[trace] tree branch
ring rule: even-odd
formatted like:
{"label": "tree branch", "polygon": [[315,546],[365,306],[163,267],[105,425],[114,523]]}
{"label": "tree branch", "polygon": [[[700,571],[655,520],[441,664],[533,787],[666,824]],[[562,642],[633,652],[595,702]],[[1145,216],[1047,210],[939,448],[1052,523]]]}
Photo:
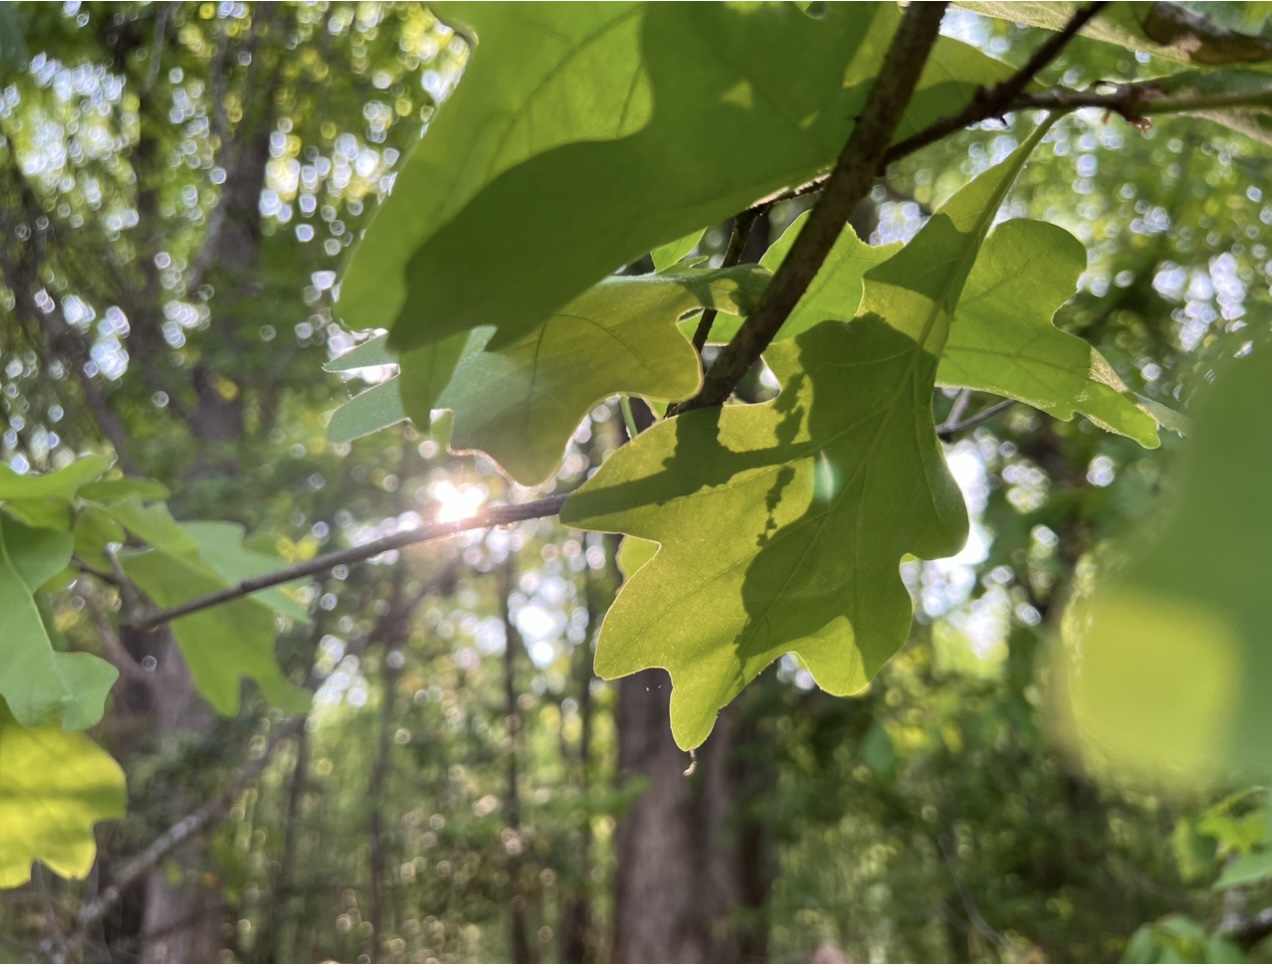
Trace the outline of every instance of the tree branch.
{"label": "tree branch", "polygon": [[1104,94],[1097,90],[1077,91],[1061,88],[1021,95],[1012,102],[1010,110],[1042,109],[1054,112],[1070,112],[1081,108],[1092,107],[1119,114],[1131,123],[1138,123],[1147,115],[1182,113],[1254,106],[1267,106],[1272,100],[1272,84],[1255,92],[1241,90],[1185,96],[1173,96],[1164,92],[1159,82],[1148,81],[1139,83],[1102,85],[1113,89]]}
{"label": "tree branch", "polygon": [[125,625],[138,630],[152,629],[176,619],[288,582],[325,572],[337,566],[361,562],[386,552],[476,529],[485,529],[553,515],[561,510],[568,496],[563,494],[518,505],[496,506],[469,518],[447,523],[438,523],[399,533],[346,549],[337,550],[273,572],[246,579],[230,587],[148,615],[141,616]]}
{"label": "tree branch", "polygon": [[891,147],[887,154],[885,163],[907,156],[968,126],[992,118],[1001,118],[1010,111],[1019,109],[1015,104],[1036,76],[1057,58],[1067,44],[1108,3],[1096,2],[1076,11],[1062,30],[1050,37],[1033,55],[1025,65],[1008,79],[988,89],[980,88],[962,111],[938,120],[913,136]]}
{"label": "tree branch", "polygon": [[303,729],[305,718],[299,717],[281,723],[271,738],[264,752],[246,765],[238,778],[215,797],[174,824],[118,872],[110,885],[86,904],[80,912],[75,933],[65,941],[60,954],[64,959],[84,945],[89,929],[112,911],[129,888],[145,876],[168,855],[186,841],[219,821],[228,810],[235,795],[259,776],[280,744]]}
{"label": "tree branch", "polygon": [[955,435],[971,429],[987,421],[1018,403],[1015,399],[1007,399],[999,402],[965,419],[960,420],[961,413],[958,415],[952,414],[948,420],[935,428],[938,438],[947,441]]}
{"label": "tree branch", "polygon": [[1237,921],[1230,925],[1221,928],[1221,932],[1243,949],[1248,950],[1254,947],[1258,943],[1272,935],[1272,907],[1263,910],[1247,918]]}
{"label": "tree branch", "polygon": [[827,181],[825,191],[757,306],[706,375],[703,389],[692,399],[672,409],[668,414],[721,405],[774,337],[820,269],[853,210],[869,190],[917,84],[920,73],[937,38],[946,3],[916,3],[909,6],[889,48],[865,108]]}
{"label": "tree branch", "polygon": [[[747,209],[735,217],[732,231],[721,266],[722,270],[737,265],[756,222],[761,218],[765,211],[764,207]],[[708,340],[710,332],[719,311],[713,308],[704,309],[692,339],[693,346],[700,356]]]}
{"label": "tree branch", "polygon": [[[1076,11],[1066,26],[1039,48],[1025,65],[1011,77],[990,89],[981,88],[961,111],[939,119],[911,137],[888,148],[876,173],[882,177],[888,165],[969,126],[991,118],[999,118],[1020,108],[1017,102],[1033,79],[1056,58],[1067,44],[1107,3],[1102,1]],[[829,176],[822,176],[772,200],[774,202],[808,195],[822,190]]]}

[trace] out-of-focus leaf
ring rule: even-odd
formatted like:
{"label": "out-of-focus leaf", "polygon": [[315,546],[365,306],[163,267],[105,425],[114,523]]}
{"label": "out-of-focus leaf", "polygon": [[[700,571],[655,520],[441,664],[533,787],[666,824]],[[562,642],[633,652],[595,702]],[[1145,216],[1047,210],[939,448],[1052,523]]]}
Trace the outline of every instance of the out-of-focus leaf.
{"label": "out-of-focus leaf", "polygon": [[78,497],[91,501],[103,503],[117,502],[133,496],[143,501],[159,501],[169,498],[170,490],[161,483],[150,479],[126,478],[91,482],[78,490]]}
{"label": "out-of-focus leaf", "polygon": [[6,465],[0,464],[0,502],[53,498],[70,502],[82,487],[97,480],[112,464],[112,459],[105,456],[90,456],[80,459],[56,471],[41,475],[19,474]]}
{"label": "out-of-focus leaf", "polygon": [[166,504],[162,502],[144,504],[137,493],[126,495],[121,501],[96,505],[100,510],[113,518],[132,535],[154,548],[162,550],[176,556],[191,556],[197,554],[198,548],[196,542],[173,518]]}
{"label": "out-of-focus leaf", "polygon": [[92,567],[109,574],[113,567],[105,552],[109,544],[123,544],[127,539],[126,533],[116,520],[101,509],[90,505],[79,510],[76,516],[73,530],[74,544],[74,553]]}
{"label": "out-of-focus leaf", "polygon": [[[276,571],[288,565],[283,559],[247,548],[243,544],[245,529],[236,522],[181,522],[181,528],[196,542],[200,558],[214,569],[229,586],[245,579]],[[303,622],[309,621],[308,610],[288,594],[285,586],[266,589],[252,594],[252,598],[282,614]]]}
{"label": "out-of-focus leaf", "polygon": [[2,4],[0,8],[0,71],[10,72],[25,67],[28,60],[28,54],[24,38],[24,24],[21,12],[15,4]]}
{"label": "out-of-focus leaf", "polygon": [[0,692],[16,719],[26,727],[35,727],[51,719],[58,719],[66,731],[88,728],[101,719],[107,694],[119,673],[113,665],[87,653],[55,651],[34,596],[37,590],[69,564],[73,541],[69,533],[30,528],[0,514],[0,614],[6,627],[0,652]]}
{"label": "out-of-focus leaf", "polygon": [[1266,849],[1240,855],[1228,865],[1213,887],[1217,891],[1260,882],[1272,877],[1272,850]]}
{"label": "out-of-focus leaf", "polygon": [[99,821],[124,816],[127,794],[124,774],[118,763],[85,736],[49,725],[31,728],[20,725],[0,703],[0,831],[0,889],[22,885],[30,878],[32,862],[38,860],[65,878],[85,878],[90,872],[97,852],[92,827]]}
{"label": "out-of-focus leaf", "polygon": [[1231,775],[1265,780],[1272,756],[1272,651],[1266,615],[1267,585],[1262,552],[1272,540],[1272,507],[1268,502],[1267,482],[1272,481],[1272,426],[1264,418],[1272,403],[1272,354],[1257,351],[1221,374],[1199,412],[1183,474],[1184,489],[1161,534],[1149,542],[1133,565],[1106,582],[1066,617],[1067,646],[1060,658],[1063,689],[1057,711],[1073,719],[1074,739],[1093,757],[1108,759],[1122,775],[1186,788],[1203,787]]}
{"label": "out-of-focus leaf", "polygon": [[1145,963],[1152,962],[1155,949],[1155,941],[1151,926],[1141,926],[1132,934],[1121,962],[1128,963]]}
{"label": "out-of-focus leaf", "polygon": [[[273,610],[252,598],[243,598],[172,621],[171,627],[192,674],[195,686],[222,716],[233,716],[240,707],[240,680],[246,676],[256,681],[266,699],[288,713],[299,713],[309,709],[310,695],[284,678],[274,655],[275,632]],[[168,608],[226,587],[226,582],[212,567],[196,558],[188,558],[157,551],[120,558],[126,574],[161,608]]]}
{"label": "out-of-focus leaf", "polygon": [[1190,881],[1211,870],[1214,866],[1218,844],[1214,838],[1204,834],[1194,822],[1188,819],[1181,819],[1176,825],[1171,840],[1178,868],[1184,879]]}
{"label": "out-of-focus leaf", "polygon": [[1235,943],[1220,936],[1211,936],[1205,944],[1205,961],[1209,964],[1242,964],[1250,962],[1249,958],[1245,951]]}

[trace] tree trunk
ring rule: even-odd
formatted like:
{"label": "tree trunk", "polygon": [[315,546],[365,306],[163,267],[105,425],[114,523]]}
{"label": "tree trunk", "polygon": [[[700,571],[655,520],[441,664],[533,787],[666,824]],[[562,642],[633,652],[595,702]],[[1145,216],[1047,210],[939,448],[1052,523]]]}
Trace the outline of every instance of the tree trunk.
{"label": "tree trunk", "polygon": [[504,842],[508,855],[507,870],[511,895],[509,903],[511,960],[519,964],[538,962],[530,938],[526,916],[527,899],[524,893],[524,879],[520,856],[522,847],[521,814],[518,783],[521,718],[516,681],[517,657],[526,651],[519,631],[510,617],[509,602],[516,574],[514,558],[511,553],[499,572],[501,614],[505,635],[504,679],[505,697],[505,721],[507,730],[505,823]]}
{"label": "tree trunk", "polygon": [[[199,963],[220,962],[222,912],[220,894],[215,883],[203,878],[203,854],[205,838],[191,838],[169,858],[169,863],[152,871],[146,879],[139,960],[144,963]],[[185,661],[171,636],[162,636],[152,690],[154,723],[159,737],[169,739],[186,732],[204,734],[214,728],[215,716],[195,690]],[[181,880],[175,882],[168,876],[174,865],[181,867]],[[173,818],[196,807],[173,805]]]}
{"label": "tree trunk", "polygon": [[648,786],[618,825],[614,962],[631,963],[761,962],[765,959],[767,942],[765,912],[771,881],[766,832],[759,820],[743,821],[743,798],[751,787],[752,760],[735,757],[744,731],[739,725],[740,715],[729,708],[723,711],[710,739],[697,754],[698,763],[692,777],[685,777],[691,758],[676,746],[669,729],[670,680],[663,670],[649,670],[620,681],[618,719],[620,784],[639,774],[648,779]]}

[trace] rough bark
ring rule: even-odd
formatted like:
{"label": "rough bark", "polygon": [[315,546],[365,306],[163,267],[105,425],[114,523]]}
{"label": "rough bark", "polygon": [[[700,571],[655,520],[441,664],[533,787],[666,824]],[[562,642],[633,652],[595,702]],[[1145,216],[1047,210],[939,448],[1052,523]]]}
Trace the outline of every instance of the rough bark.
{"label": "rough bark", "polygon": [[756,758],[737,756],[750,727],[731,708],[723,712],[708,742],[698,751],[696,771],[686,777],[691,758],[674,744],[669,727],[670,680],[663,670],[649,670],[620,681],[618,719],[620,784],[640,774],[649,784],[618,825],[614,962],[631,963],[763,962],[767,945],[766,907],[772,878],[765,825],[744,811],[755,786]]}

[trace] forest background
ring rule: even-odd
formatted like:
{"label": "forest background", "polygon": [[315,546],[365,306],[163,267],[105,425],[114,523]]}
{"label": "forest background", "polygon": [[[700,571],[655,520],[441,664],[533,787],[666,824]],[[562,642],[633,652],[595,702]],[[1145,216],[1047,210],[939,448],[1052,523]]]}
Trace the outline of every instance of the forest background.
{"label": "forest background", "polygon": [[[1098,349],[1161,447],[958,385],[935,392],[937,431],[972,518],[970,541],[957,556],[901,564],[916,616],[905,646],[862,693],[835,698],[791,655],[768,667],[722,711],[705,743],[686,754],[669,728],[671,681],[657,668],[609,682],[595,677],[592,655],[603,617],[637,563],[637,546],[543,516],[394,549],[395,536],[572,491],[654,416],[637,395],[589,406],[546,483],[518,486],[486,455],[450,453],[450,418],[415,428],[399,412],[336,408],[396,373],[387,358],[340,359],[386,323],[354,320],[336,296],[351,253],[446,100],[477,80],[467,14],[410,3],[225,3],[19,4],[0,8],[0,257],[4,531],[18,581],[25,530],[48,526],[59,487],[74,496],[76,557],[70,576],[4,612],[32,609],[56,654],[101,656],[119,671],[99,723],[31,726],[6,686],[0,777],[0,948],[10,960],[311,962],[316,961],[970,961],[1240,960],[1265,958],[1272,929],[1272,816],[1256,765],[1268,763],[1265,742],[1227,742],[1231,772],[1181,781],[1081,748],[1054,713],[1055,672],[1046,660],[1104,568],[1134,558],[1125,536],[1163,521],[1191,446],[1184,417],[1230,357],[1257,359],[1269,326],[1268,88],[1255,73],[1272,60],[1266,4],[1053,4],[1026,26],[990,3],[946,10],[941,31],[1048,86],[1094,95],[1056,120],[1001,203],[1004,214],[1067,228],[1086,254],[1054,265],[1056,325]],[[988,112],[888,166],[849,216],[857,237],[879,247],[910,241],[957,190],[1011,157],[1039,122],[1033,111]],[[708,226],[619,268],[619,275],[756,264],[819,199],[820,183]],[[386,551],[316,572],[272,595],[162,625],[137,620],[208,591],[208,577],[180,571],[191,548],[231,580],[383,539]],[[1217,76],[1221,94],[1251,84],[1242,113],[1141,115],[1128,84],[1198,65],[1219,71],[1234,61],[1247,73]],[[1241,518],[1252,551],[1224,547],[1221,579],[1252,602],[1264,595],[1261,518]],[[1268,462],[1248,421],[1210,447],[1217,471]],[[1160,694],[1147,735],[1188,718],[1154,674],[1137,676]],[[362,293],[390,290],[409,251],[362,270]],[[736,386],[739,401],[770,401],[778,383],[757,365]],[[81,555],[91,539],[154,548],[135,560]],[[516,77],[518,15],[489,26]],[[755,71],[793,62],[777,41],[751,51]],[[1156,765],[1162,745],[1134,731],[1131,754]],[[1210,500],[1245,510],[1241,485]],[[953,105],[984,103],[969,81]],[[1186,751],[1185,768],[1217,749]]]}

